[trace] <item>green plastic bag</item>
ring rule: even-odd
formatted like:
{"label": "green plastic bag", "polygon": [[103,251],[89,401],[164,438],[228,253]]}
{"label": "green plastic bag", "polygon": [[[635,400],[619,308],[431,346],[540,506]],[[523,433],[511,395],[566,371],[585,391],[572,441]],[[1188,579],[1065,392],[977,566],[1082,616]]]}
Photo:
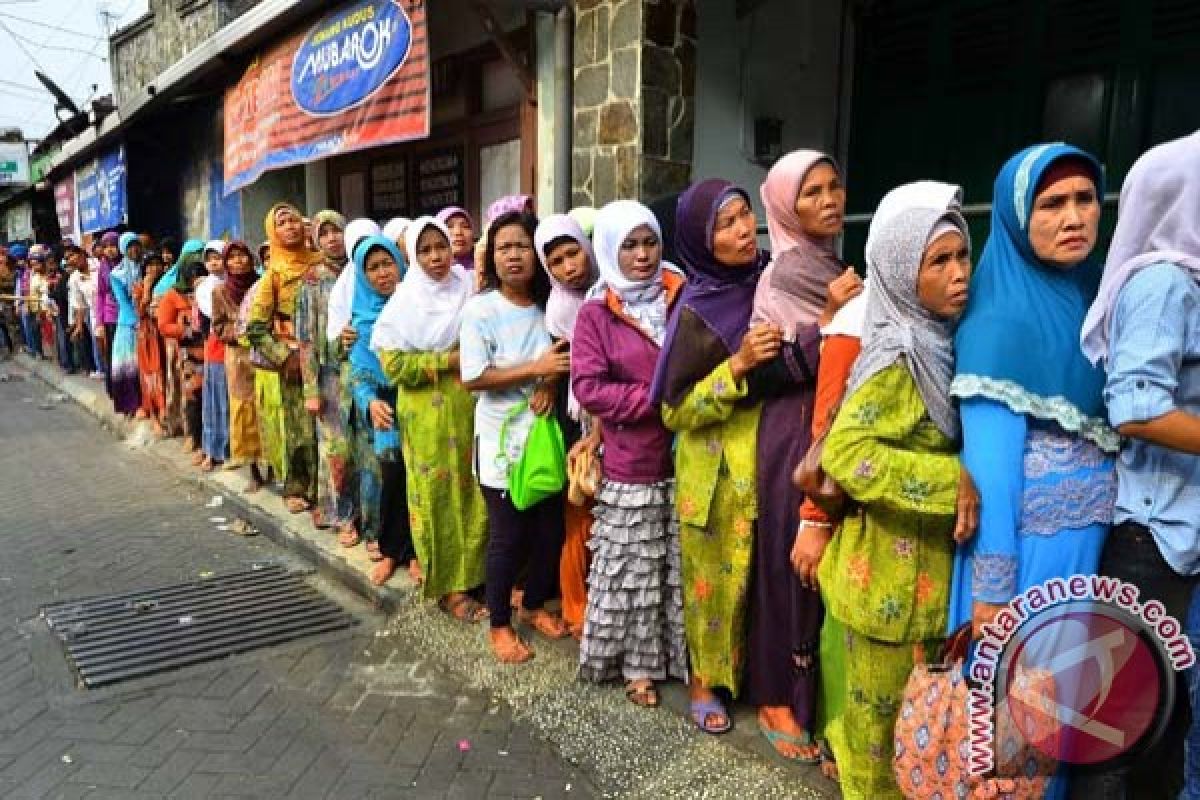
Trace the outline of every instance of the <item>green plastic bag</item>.
{"label": "green plastic bag", "polygon": [[[524,511],[546,498],[563,491],[567,482],[565,443],[561,428],[551,413],[544,416],[536,415],[520,457],[515,464],[508,463],[508,488],[511,501],[518,510]],[[509,423],[529,407],[526,400],[510,409],[500,432],[499,453],[506,459]]]}

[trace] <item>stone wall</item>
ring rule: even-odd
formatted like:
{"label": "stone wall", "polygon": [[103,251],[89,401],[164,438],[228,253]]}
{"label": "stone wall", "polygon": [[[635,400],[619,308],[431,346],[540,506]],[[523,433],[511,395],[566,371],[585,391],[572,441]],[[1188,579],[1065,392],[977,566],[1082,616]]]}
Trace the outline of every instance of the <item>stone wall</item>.
{"label": "stone wall", "polygon": [[695,50],[695,0],[577,0],[574,51],[574,115],[572,179],[572,204],[598,206],[621,197],[651,199],[685,187],[690,178],[694,112]]}
{"label": "stone wall", "polygon": [[110,65],[115,97],[119,107],[143,92],[155,78],[230,21],[258,4],[262,0],[150,0],[148,12],[136,21],[116,32],[110,39]]}

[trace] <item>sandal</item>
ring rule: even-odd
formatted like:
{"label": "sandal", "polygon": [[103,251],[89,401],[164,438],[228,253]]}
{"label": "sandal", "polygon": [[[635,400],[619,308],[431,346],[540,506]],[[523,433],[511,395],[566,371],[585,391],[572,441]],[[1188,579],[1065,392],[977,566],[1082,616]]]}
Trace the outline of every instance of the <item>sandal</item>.
{"label": "sandal", "polygon": [[659,704],[659,697],[656,688],[652,682],[641,684],[636,681],[628,681],[625,687],[625,695],[632,704],[645,708],[657,708]]}
{"label": "sandal", "polygon": [[296,496],[284,497],[284,504],[288,511],[293,514],[299,514],[307,511],[311,508],[308,503],[304,498]]}
{"label": "sandal", "polygon": [[375,562],[381,561],[384,557],[376,540],[371,540],[366,543],[365,547],[367,554],[368,560]]}
{"label": "sandal", "polygon": [[315,508],[311,512],[311,518],[313,526],[318,529],[323,530],[329,529],[331,527],[330,523],[326,520],[323,509]]}
{"label": "sandal", "polygon": [[493,653],[499,662],[505,664],[520,664],[531,660],[535,655],[531,649],[509,627],[510,638],[506,638],[501,641],[497,641],[496,632],[504,629],[498,628],[489,632],[489,640]]}
{"label": "sandal", "polygon": [[461,593],[451,600],[449,596],[439,599],[438,604],[439,609],[461,622],[469,624],[475,624],[489,617],[488,609],[469,595]]}
{"label": "sandal", "polygon": [[[733,727],[731,719],[726,709],[716,697],[711,699],[691,701],[689,711],[691,718],[699,730],[710,735],[719,735],[729,732]],[[709,721],[713,717],[720,717],[725,719],[724,725],[718,725]]]}
{"label": "sandal", "polygon": [[355,547],[359,543],[361,538],[358,532],[354,526],[348,525],[340,529],[337,534],[338,542],[342,547],[349,548]]}
{"label": "sandal", "polygon": [[780,751],[778,744],[782,743],[791,745],[796,748],[810,748],[814,746],[814,742],[810,733],[806,730],[799,737],[778,730],[774,730],[766,727],[760,721],[759,730],[770,744],[776,755],[790,762],[805,765],[818,765],[821,761],[820,748],[812,756],[802,756],[799,751],[790,756]]}
{"label": "sandal", "polygon": [[395,573],[396,565],[394,559],[381,557],[380,561],[372,568],[369,579],[373,586],[382,586],[388,582]]}
{"label": "sandal", "polygon": [[542,609],[524,613],[524,620],[543,636],[549,639],[562,639],[570,635],[569,631],[562,618]]}
{"label": "sandal", "polygon": [[840,777],[835,757],[827,740],[819,740],[820,754],[820,768],[823,775],[828,779],[834,782],[840,782]]}
{"label": "sandal", "polygon": [[424,582],[424,576],[418,560],[414,558],[409,562],[407,570],[409,577],[417,587],[423,586]]}

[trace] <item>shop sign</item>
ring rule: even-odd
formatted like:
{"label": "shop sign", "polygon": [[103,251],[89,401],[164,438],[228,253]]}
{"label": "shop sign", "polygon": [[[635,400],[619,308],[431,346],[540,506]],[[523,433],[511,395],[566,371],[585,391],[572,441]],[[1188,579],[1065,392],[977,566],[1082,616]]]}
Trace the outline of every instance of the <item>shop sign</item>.
{"label": "shop sign", "polygon": [[25,142],[0,142],[0,186],[24,186],[29,185],[31,178],[28,148]]}
{"label": "shop sign", "polygon": [[54,184],[54,196],[56,213],[61,233],[64,237],[73,236],[76,232],[75,178],[73,173],[63,180]]}
{"label": "shop sign", "polygon": [[357,0],[339,5],[309,29],[292,35],[257,57],[237,84],[226,92],[224,103],[224,189],[226,194],[246,187],[266,171],[365,149],[429,136],[429,63],[424,1],[416,0]]}
{"label": "shop sign", "polygon": [[103,154],[76,172],[76,195],[80,228],[83,233],[91,233],[115,227],[126,221],[127,208],[125,151],[122,145]]}

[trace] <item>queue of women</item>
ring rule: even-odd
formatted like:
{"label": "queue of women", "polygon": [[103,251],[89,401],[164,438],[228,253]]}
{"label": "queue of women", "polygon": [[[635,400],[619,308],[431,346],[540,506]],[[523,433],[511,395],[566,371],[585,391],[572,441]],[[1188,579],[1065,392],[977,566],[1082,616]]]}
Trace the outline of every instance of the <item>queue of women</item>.
{"label": "queue of women", "polygon": [[[1127,175],[1106,266],[1097,254],[1105,174],[1094,156],[1066,144],[1039,144],[1013,155],[996,176],[989,235],[977,257],[954,185],[924,180],[895,188],[880,201],[865,244],[866,281],[836,255],[848,191],[840,167],[825,153],[794,151],[772,167],[760,190],[772,250],[760,249],[750,193],[723,180],[701,180],[679,196],[672,243],[649,208],[632,200],[536,219],[529,197],[498,200],[480,232],[463,208],[386,225],[277,204],[266,216],[266,244],[188,242],[165,275],[131,234],[105,237],[101,274],[117,301],[109,378],[117,410],[148,413],[167,433],[183,432],[203,469],[222,464],[250,469],[250,490],[280,480],[289,511],[310,513],[346,547],[366,546],[377,584],[403,568],[445,612],[466,624],[485,623],[496,659],[516,665],[535,657],[535,636],[578,638],[581,679],[621,683],[630,702],[654,708],[661,682],[686,682],[694,725],[710,735],[731,730],[733,697],[757,707],[757,726],[783,760],[824,765],[849,799],[901,796],[891,763],[898,706],[915,658],[966,624],[977,634],[1013,596],[1052,577],[1100,573],[1127,579],[1181,620],[1188,619],[1200,544],[1200,133],[1149,150]],[[1087,771],[1061,767],[1047,784],[1047,797],[1168,797],[1183,789],[1189,694],[1177,691],[1169,729],[1151,754],[1129,766]],[[554,419],[565,436],[571,488],[518,508],[510,491],[511,472],[537,419]],[[836,505],[801,489],[804,464],[816,464],[846,500]]]}

